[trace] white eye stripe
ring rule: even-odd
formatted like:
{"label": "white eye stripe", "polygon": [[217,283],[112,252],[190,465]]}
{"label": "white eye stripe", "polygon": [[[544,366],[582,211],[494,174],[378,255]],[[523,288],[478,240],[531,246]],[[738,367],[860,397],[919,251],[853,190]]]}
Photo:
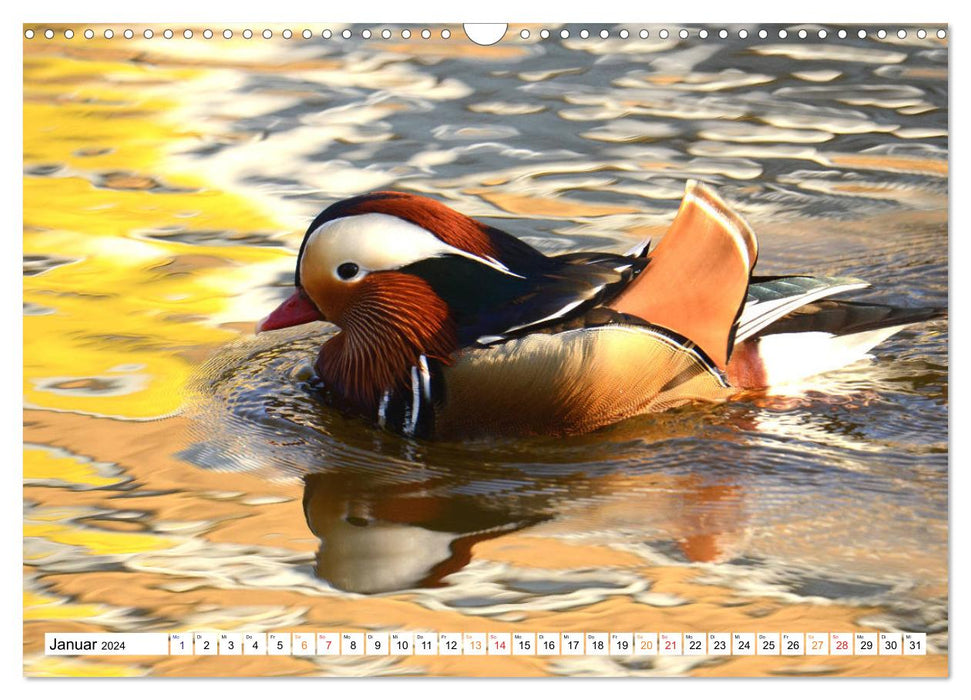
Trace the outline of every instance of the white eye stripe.
{"label": "white eye stripe", "polygon": [[334,219],[323,224],[309,235],[301,261],[301,276],[306,273],[305,269],[314,271],[325,270],[339,281],[349,281],[338,276],[337,269],[343,263],[352,262],[360,268],[353,280],[371,271],[399,269],[421,260],[448,255],[455,255],[474,260],[508,275],[520,277],[494,258],[478,256],[445,243],[424,228],[390,215],[371,213]]}

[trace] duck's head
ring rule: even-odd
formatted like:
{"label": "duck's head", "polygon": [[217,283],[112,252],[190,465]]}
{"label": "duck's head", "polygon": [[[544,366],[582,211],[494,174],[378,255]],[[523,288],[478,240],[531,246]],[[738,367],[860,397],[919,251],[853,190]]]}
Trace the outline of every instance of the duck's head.
{"label": "duck's head", "polygon": [[393,291],[402,295],[395,299],[398,313],[408,314],[410,301],[419,301],[423,313],[438,305],[433,296],[438,296],[422,278],[416,264],[429,259],[456,256],[503,269],[497,258],[499,252],[490,237],[488,228],[432,199],[398,192],[376,192],[335,203],[319,214],[309,227],[302,242],[297,262],[294,294],[258,324],[257,332],[280,329],[323,319],[345,329],[382,310],[366,303]]}
{"label": "duck's head", "polygon": [[359,394],[360,401],[370,402],[385,388],[407,380],[409,370],[422,355],[446,361],[457,346],[456,314],[450,303],[460,287],[467,287],[468,266],[509,274],[501,260],[503,243],[495,238],[498,232],[429,198],[397,192],[378,192],[338,202],[320,213],[306,231],[298,256],[294,293],[257,326],[257,332],[281,329],[321,320],[336,324],[343,332],[325,345],[317,362],[318,373],[348,393]]}

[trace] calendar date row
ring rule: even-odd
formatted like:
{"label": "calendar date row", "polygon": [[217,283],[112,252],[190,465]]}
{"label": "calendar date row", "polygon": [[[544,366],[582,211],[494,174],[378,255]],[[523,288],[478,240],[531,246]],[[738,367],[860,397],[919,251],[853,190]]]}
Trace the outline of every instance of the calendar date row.
{"label": "calendar date row", "polygon": [[252,632],[189,631],[173,633],[76,633],[68,634],[46,633],[44,654],[80,656],[94,655],[281,656],[448,656],[742,656],[746,655],[889,656],[924,655],[928,652],[926,634],[911,632],[535,632],[437,632],[415,631],[385,632]]}

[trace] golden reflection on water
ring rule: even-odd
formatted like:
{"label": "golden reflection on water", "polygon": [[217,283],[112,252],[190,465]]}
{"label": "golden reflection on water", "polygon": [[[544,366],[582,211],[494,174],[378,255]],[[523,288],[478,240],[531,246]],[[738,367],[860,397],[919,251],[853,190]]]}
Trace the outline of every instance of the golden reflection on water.
{"label": "golden reflection on water", "polygon": [[[83,411],[98,415],[155,419],[179,410],[182,389],[191,371],[193,352],[231,339],[236,335],[212,322],[261,275],[261,265],[282,256],[279,250],[246,246],[189,246],[147,238],[146,233],[168,229],[273,230],[273,221],[241,197],[207,188],[189,172],[166,172],[163,182],[156,179],[165,162],[165,149],[195,135],[165,117],[174,106],[170,97],[153,95],[155,84],[194,80],[199,72],[98,60],[96,42],[89,52],[93,59],[25,55],[24,135],[24,205],[25,255],[45,257],[59,263],[39,276],[24,277],[24,301],[37,308],[25,318],[25,401],[31,407]],[[30,177],[31,168],[58,168],[52,176]]]}
{"label": "golden reflection on water", "polygon": [[[265,45],[187,43],[176,51],[156,42],[91,40],[24,41],[24,600],[25,672],[31,675],[435,674],[536,675],[944,674],[946,652],[922,658],[726,659],[717,663],[665,658],[647,665],[600,659],[475,658],[53,659],[39,654],[44,631],[320,630],[406,629],[530,631],[638,628],[677,631],[885,629],[898,623],[879,602],[839,598],[824,605],[790,597],[769,578],[752,581],[730,563],[744,553],[798,549],[807,541],[819,561],[835,554],[862,561],[874,551],[890,552],[904,528],[866,523],[867,511],[852,511],[877,544],[819,536],[819,528],[837,533],[835,508],[803,521],[782,515],[793,503],[764,497],[762,482],[723,470],[712,473],[596,471],[595,462],[641,455],[653,441],[711,437],[735,455],[754,444],[751,436],[782,404],[768,402],[757,415],[744,406],[727,418],[691,413],[628,425],[557,452],[548,445],[500,445],[473,449],[405,444],[334,416],[305,416],[324,441],[208,415],[217,457],[198,457],[200,428],[187,399],[205,360],[242,337],[242,356],[257,355],[248,332],[274,299],[269,290],[292,265],[304,205],[271,206],[275,200],[218,170],[233,164],[224,157],[193,162],[172,155],[212,141],[243,144],[266,171],[288,167],[288,152],[261,149],[258,129],[221,116],[194,119],[202,101],[230,84],[246,110],[242,78],[268,74],[315,76],[342,91],[376,86],[395,95],[327,125],[329,139],[362,146],[394,139],[360,127],[404,111],[407,99],[456,100],[471,92],[459,78],[441,80],[395,62],[416,55],[428,64],[462,55],[498,65],[535,54],[535,40],[491,50],[437,40],[422,44],[391,41],[376,55],[343,56],[280,52]],[[710,123],[691,160],[644,145],[679,134],[676,127],[645,133],[619,121],[609,128],[581,129],[587,139],[617,147],[608,166],[554,158],[555,180],[519,163],[413,183],[467,204],[468,214],[561,220],[559,232],[614,242],[663,231],[664,203],[678,195],[671,183],[615,183],[599,169],[642,167],[678,178],[692,169],[752,179],[762,167],[716,160],[777,155],[732,141],[739,136]],[[697,93],[764,84],[764,75],[682,71],[674,64],[664,71],[616,82],[621,94],[613,103],[583,94],[565,101],[561,118],[580,121],[614,110],[651,114],[671,107],[640,93],[645,85]],[[823,150],[828,164],[946,178],[946,162],[910,155],[844,154]],[[923,600],[946,600],[946,575],[936,535],[924,558],[909,547],[895,564],[922,572]],[[320,173],[335,193],[394,183],[394,174],[349,163]],[[504,118],[545,113],[529,95],[504,95],[472,104],[470,113]],[[898,196],[938,225],[940,192],[912,186]],[[835,435],[823,424],[815,438],[823,451],[864,451],[865,439]],[[417,172],[462,160],[462,150],[430,149],[407,162]],[[807,191],[887,193],[881,182],[831,183],[821,176]],[[524,85],[582,73],[587,56],[566,67],[519,72]],[[320,455],[293,474],[274,460],[295,445]],[[327,464],[361,458],[386,460],[387,469],[341,473]],[[586,195],[610,191],[653,198],[648,212],[613,198],[570,195],[574,188]],[[314,99],[313,88],[268,89],[252,100]],[[810,424],[778,416],[772,434],[804,437]],[[570,43],[578,51],[637,52],[628,45]],[[216,394],[245,404],[266,395],[260,384],[246,394]],[[590,460],[589,470],[555,471],[579,458]],[[521,468],[540,454],[549,474]],[[643,532],[664,533],[668,544],[643,543]],[[779,237],[796,236],[791,226],[777,225]],[[442,133],[460,141],[476,131]],[[818,235],[811,221],[803,238]],[[414,477],[416,463],[430,472]]]}

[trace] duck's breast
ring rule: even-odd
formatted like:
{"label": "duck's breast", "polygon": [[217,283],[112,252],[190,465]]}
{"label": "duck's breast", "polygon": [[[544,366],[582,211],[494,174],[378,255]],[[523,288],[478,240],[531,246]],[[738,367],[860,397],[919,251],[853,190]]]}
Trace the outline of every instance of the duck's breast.
{"label": "duck's breast", "polygon": [[634,415],[667,409],[693,400],[722,401],[732,392],[715,368],[690,345],[656,327],[612,324],[599,327],[567,330],[550,334],[539,333],[507,341],[501,345],[464,350],[444,371],[445,397],[435,416],[436,433],[443,438],[494,435],[576,434],[591,431]]}

